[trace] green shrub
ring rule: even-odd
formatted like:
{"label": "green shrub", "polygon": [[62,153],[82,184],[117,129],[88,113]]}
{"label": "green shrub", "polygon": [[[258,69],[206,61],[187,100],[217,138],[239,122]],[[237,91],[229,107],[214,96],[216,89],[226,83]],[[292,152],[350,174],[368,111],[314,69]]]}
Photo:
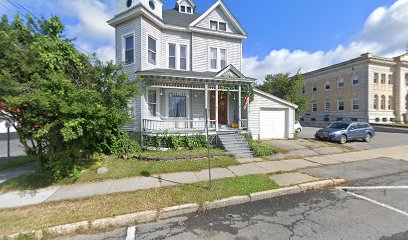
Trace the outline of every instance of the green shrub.
{"label": "green shrub", "polygon": [[[155,148],[158,150],[162,148],[175,149],[193,149],[207,147],[207,140],[205,135],[201,134],[197,134],[192,136],[168,135],[166,131],[162,134],[158,134],[154,136],[150,136],[148,135],[144,136],[143,144],[145,148]],[[215,136],[210,136],[210,145],[214,146],[216,142],[215,140]]]}
{"label": "green shrub", "polygon": [[53,182],[61,180],[65,178],[70,178],[79,176],[81,169],[80,164],[83,157],[82,154],[74,150],[69,151],[62,151],[57,153],[44,155],[40,157],[41,164],[40,164],[36,173],[42,177]]}
{"label": "green shrub", "polygon": [[273,155],[279,153],[279,150],[274,147],[270,145],[266,144],[256,141],[252,141],[251,145],[250,145],[254,156],[257,157],[265,157]]}

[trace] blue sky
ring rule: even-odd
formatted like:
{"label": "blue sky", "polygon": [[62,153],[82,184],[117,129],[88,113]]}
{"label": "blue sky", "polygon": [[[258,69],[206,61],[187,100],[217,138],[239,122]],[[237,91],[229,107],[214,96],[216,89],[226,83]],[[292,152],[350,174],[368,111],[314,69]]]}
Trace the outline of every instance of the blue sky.
{"label": "blue sky", "polygon": [[[369,51],[379,55],[394,56],[404,52],[408,44],[408,0],[269,0],[257,1],[223,0],[248,32],[249,38],[244,43],[244,65],[243,70],[245,74],[262,79],[266,73],[293,72],[300,68],[304,71],[308,71],[352,58]],[[114,31],[105,21],[112,17],[115,11],[115,0],[11,0],[22,5],[37,15],[49,16],[51,14],[59,15],[67,26],[67,36],[78,38],[78,45],[90,52],[97,52],[100,57],[106,60],[114,57]],[[204,12],[217,0],[195,0],[200,14]],[[21,8],[17,9],[5,0],[0,0],[8,9],[0,5],[0,9],[2,13],[12,14],[17,10],[24,12]],[[174,7],[176,0],[162,0],[166,8]]]}

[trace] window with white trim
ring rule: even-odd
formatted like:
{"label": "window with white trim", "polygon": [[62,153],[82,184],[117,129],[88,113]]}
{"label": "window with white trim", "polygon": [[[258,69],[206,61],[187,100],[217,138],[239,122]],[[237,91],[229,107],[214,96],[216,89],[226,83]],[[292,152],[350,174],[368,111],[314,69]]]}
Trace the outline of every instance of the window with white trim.
{"label": "window with white trim", "polygon": [[148,36],[148,63],[155,65],[156,65],[156,51],[157,53],[156,39],[150,36]]}
{"label": "window with white trim", "polygon": [[329,99],[325,99],[325,105],[324,103],[325,111],[330,111],[331,108],[331,104]]}
{"label": "window with white trim", "polygon": [[182,92],[173,92],[169,94],[169,117],[176,118],[183,118],[187,117],[187,94]]}
{"label": "window with white trim", "polygon": [[220,63],[221,69],[224,69],[227,65],[227,50],[225,49],[220,49]]}
{"label": "window with white trim", "polygon": [[338,88],[344,88],[345,84],[343,77],[342,79],[341,77],[338,81]]}
{"label": "window with white trim", "polygon": [[218,59],[217,48],[210,48],[210,69],[213,70],[217,70],[217,65]]}
{"label": "window with white trim", "polygon": [[325,84],[325,90],[330,90],[331,86],[330,85],[330,81],[326,81]]}
{"label": "window with white trim", "polygon": [[393,110],[393,97],[391,96],[389,96],[388,101],[388,108],[389,110]]}
{"label": "window with white trim", "polygon": [[355,75],[354,75],[352,79],[352,85],[358,85],[359,83],[359,76]]}
{"label": "window with white trim", "polygon": [[176,44],[169,44],[169,69],[176,69]]}
{"label": "window with white trim", "polygon": [[156,116],[157,114],[157,94],[156,90],[149,90],[148,93],[148,97],[147,99],[150,116]]}
{"label": "window with white trim", "polygon": [[186,12],[186,6],[180,6],[180,11],[184,13]]}
{"label": "window with white trim", "polygon": [[345,107],[344,100],[341,98],[339,98],[337,102],[338,104],[337,103],[338,107],[338,111],[344,111]]}
{"label": "window with white trim", "polygon": [[352,109],[355,110],[359,110],[359,99],[355,98],[353,98],[352,101]]}
{"label": "window with white trim", "polygon": [[317,112],[317,102],[318,101],[314,100],[312,102],[312,110],[313,112]]}
{"label": "window with white trim", "polygon": [[393,84],[393,76],[394,75],[390,74],[388,76],[388,84],[391,85]]}
{"label": "window with white trim", "polygon": [[125,52],[124,51],[125,58],[125,64],[133,64],[134,62],[135,57],[134,50],[134,35],[130,35],[124,38],[124,40],[125,48],[124,46]]}
{"label": "window with white trim", "polygon": [[378,83],[379,74],[378,73],[374,73],[374,80],[373,78],[374,83]]}
{"label": "window with white trim", "polygon": [[312,90],[313,92],[317,92],[317,82],[313,82],[312,85]]}
{"label": "window with white trim", "polygon": [[187,46],[185,45],[180,45],[180,69],[183,70],[187,70]]}
{"label": "window with white trim", "polygon": [[386,82],[386,74],[381,74],[381,84],[385,84]]}
{"label": "window with white trim", "polygon": [[381,110],[385,110],[386,102],[386,98],[383,94],[381,97],[381,101],[380,104]]}
{"label": "window with white trim", "polygon": [[378,110],[379,99],[378,95],[375,95],[374,98],[373,109]]}
{"label": "window with white trim", "polygon": [[216,21],[214,20],[210,20],[210,29],[212,30],[225,31],[223,32],[227,31],[227,23],[223,22]]}
{"label": "window with white trim", "polygon": [[187,9],[187,13],[192,13],[192,9],[189,5],[186,9]]}

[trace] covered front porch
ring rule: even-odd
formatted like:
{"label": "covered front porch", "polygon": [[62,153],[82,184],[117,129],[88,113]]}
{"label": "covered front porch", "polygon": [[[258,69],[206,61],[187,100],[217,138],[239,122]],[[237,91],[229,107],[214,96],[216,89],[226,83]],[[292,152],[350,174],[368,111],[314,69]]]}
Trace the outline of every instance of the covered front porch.
{"label": "covered front porch", "polygon": [[175,134],[194,134],[204,132],[207,123],[211,134],[226,131],[248,130],[248,117],[250,109],[248,104],[246,104],[247,95],[253,80],[237,75],[234,70],[232,74],[228,70],[218,77],[216,76],[211,77],[196,73],[186,76],[188,72],[178,73],[184,76],[174,76],[176,72],[172,71],[173,75],[167,76],[162,73],[150,74],[143,73],[142,76],[146,83],[146,90],[145,95],[142,99],[142,132],[145,134],[158,134],[162,133]]}

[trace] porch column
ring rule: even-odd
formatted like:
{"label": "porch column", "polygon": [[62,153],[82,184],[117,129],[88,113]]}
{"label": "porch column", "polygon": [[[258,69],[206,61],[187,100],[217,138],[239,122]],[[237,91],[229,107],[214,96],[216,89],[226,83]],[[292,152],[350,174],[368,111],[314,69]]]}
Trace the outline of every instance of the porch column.
{"label": "porch column", "polygon": [[208,88],[208,84],[205,84],[205,109],[207,117],[207,118],[208,128],[209,126],[210,121],[209,110],[209,103]]}
{"label": "porch column", "polygon": [[219,91],[219,87],[220,86],[216,85],[215,96],[215,122],[216,130],[218,133],[219,127],[219,119],[218,106],[219,102],[218,104]]}
{"label": "porch column", "polygon": [[241,129],[241,119],[242,113],[241,115],[242,107],[241,91],[241,85],[239,85],[238,88],[238,128]]}
{"label": "porch column", "polygon": [[[249,102],[248,101],[247,112],[247,131],[249,132],[250,131],[249,124],[250,109],[250,100],[248,100]],[[248,97],[249,99],[249,96]]]}

